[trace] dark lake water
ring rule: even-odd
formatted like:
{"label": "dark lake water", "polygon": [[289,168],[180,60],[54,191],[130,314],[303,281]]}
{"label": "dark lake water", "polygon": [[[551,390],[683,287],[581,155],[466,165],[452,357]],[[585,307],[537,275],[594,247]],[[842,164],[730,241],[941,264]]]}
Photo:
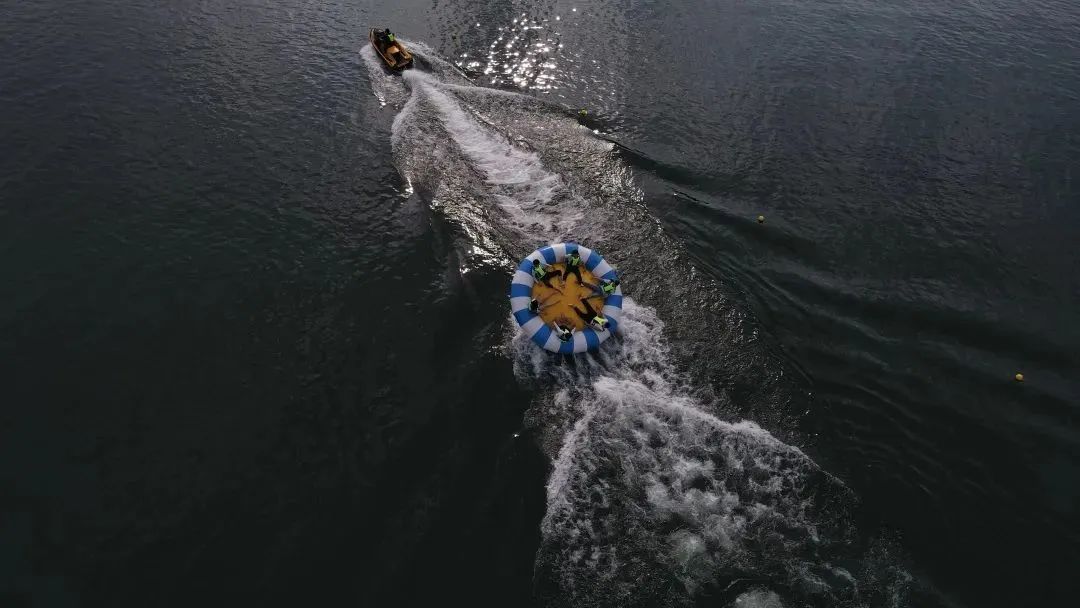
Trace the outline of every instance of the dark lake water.
{"label": "dark lake water", "polygon": [[[89,3],[2,1],[0,39],[0,606],[362,605],[635,606],[1058,606],[1075,604],[1080,542],[1080,7],[1064,0],[906,1],[436,1],[370,2],[101,0]],[[595,247],[620,271],[628,298],[620,334],[595,355],[552,359],[523,339],[509,314],[506,291],[516,261],[540,245],[565,239]],[[369,26],[390,26],[417,53],[417,68],[401,76],[385,73],[367,45]]]}

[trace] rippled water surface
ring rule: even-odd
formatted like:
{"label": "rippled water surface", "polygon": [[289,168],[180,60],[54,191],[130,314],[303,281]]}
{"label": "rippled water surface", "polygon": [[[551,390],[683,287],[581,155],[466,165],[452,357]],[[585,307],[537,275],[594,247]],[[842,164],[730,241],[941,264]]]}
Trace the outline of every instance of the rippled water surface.
{"label": "rippled water surface", "polygon": [[[292,605],[707,606],[1055,606],[1073,603],[1080,552],[1080,322],[1080,192],[1080,9],[1068,2],[715,2],[410,0],[394,3],[103,0],[95,3],[9,3],[0,22],[0,334],[5,394],[0,412],[0,604],[20,606]],[[518,333],[505,293],[515,262],[541,244],[564,240],[586,242],[619,268],[628,297],[619,335],[594,356],[551,358]],[[416,52],[416,69],[391,75],[367,46],[367,27],[388,25]]]}

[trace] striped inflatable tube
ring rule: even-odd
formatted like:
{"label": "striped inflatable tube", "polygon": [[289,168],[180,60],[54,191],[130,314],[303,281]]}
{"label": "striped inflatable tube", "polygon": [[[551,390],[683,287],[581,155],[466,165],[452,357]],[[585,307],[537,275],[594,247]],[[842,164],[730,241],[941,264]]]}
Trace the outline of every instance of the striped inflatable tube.
{"label": "striped inflatable tube", "polygon": [[564,262],[568,252],[577,249],[587,269],[596,277],[607,280],[617,279],[617,273],[598,252],[574,243],[560,243],[543,247],[532,252],[520,263],[513,276],[509,293],[513,316],[526,334],[538,345],[548,351],[565,354],[595,351],[618,327],[622,310],[623,296],[620,286],[610,295],[605,298],[602,314],[611,323],[606,331],[596,332],[590,327],[575,332],[573,341],[561,342],[554,330],[537,315],[530,312],[529,308],[534,280],[532,273],[533,260],[539,259],[541,263],[552,264]]}

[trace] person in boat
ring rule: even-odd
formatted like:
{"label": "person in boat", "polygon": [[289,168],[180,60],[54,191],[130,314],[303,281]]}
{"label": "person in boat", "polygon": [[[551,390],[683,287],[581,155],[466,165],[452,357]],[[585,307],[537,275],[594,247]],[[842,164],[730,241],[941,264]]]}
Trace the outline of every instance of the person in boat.
{"label": "person in boat", "polygon": [[606,331],[610,323],[602,314],[595,311],[588,302],[588,298],[579,298],[584,307],[583,311],[574,306],[571,307],[587,324],[597,331]]}
{"label": "person in boat", "polygon": [[551,300],[556,297],[553,293],[542,301],[532,298],[529,305],[529,311],[533,314],[537,314],[542,310],[543,310],[555,304]]}
{"label": "person in boat", "polygon": [[613,294],[621,282],[617,279],[613,279],[609,280],[601,280],[601,285],[597,285],[586,283],[586,285],[594,291],[597,296],[606,297]]}
{"label": "person in boat", "polygon": [[578,250],[574,249],[569,255],[567,259],[564,280],[568,280],[570,275],[575,275],[578,279],[579,284],[583,283],[581,274],[582,260]]}
{"label": "person in boat", "polygon": [[546,264],[542,264],[538,259],[534,259],[532,271],[534,279],[543,282],[548,288],[557,289],[551,283],[552,278],[562,278],[562,272]]}
{"label": "person in boat", "polygon": [[396,38],[392,32],[388,29],[384,30],[376,30],[376,40],[381,50],[384,50],[391,44],[396,41]]}
{"label": "person in boat", "polygon": [[573,338],[573,329],[563,325],[558,322],[552,322],[556,335],[561,342],[570,342]]}

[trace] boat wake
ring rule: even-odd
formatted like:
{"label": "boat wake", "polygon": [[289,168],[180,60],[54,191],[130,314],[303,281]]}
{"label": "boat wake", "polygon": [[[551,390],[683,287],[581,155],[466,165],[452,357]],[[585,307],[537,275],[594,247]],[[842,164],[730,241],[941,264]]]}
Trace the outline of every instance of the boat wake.
{"label": "boat wake", "polygon": [[704,601],[720,606],[902,606],[910,576],[890,563],[887,552],[862,548],[851,520],[853,493],[799,450],[752,422],[725,420],[733,404],[710,380],[727,364],[746,367],[748,342],[740,339],[742,313],[714,282],[689,270],[679,276],[655,271],[662,258],[688,267],[680,248],[648,213],[642,195],[611,143],[598,137],[565,110],[529,96],[475,86],[423,44],[407,42],[421,68],[387,76],[372,54],[366,57],[377,98],[397,110],[392,129],[394,160],[404,179],[436,210],[462,229],[467,248],[506,267],[545,241],[578,240],[598,249],[619,268],[627,286],[642,301],[626,298],[619,336],[597,354],[567,361],[536,348],[507,317],[507,349],[520,382],[537,387],[527,418],[553,464],[535,569],[535,595],[544,606],[692,606]]}

